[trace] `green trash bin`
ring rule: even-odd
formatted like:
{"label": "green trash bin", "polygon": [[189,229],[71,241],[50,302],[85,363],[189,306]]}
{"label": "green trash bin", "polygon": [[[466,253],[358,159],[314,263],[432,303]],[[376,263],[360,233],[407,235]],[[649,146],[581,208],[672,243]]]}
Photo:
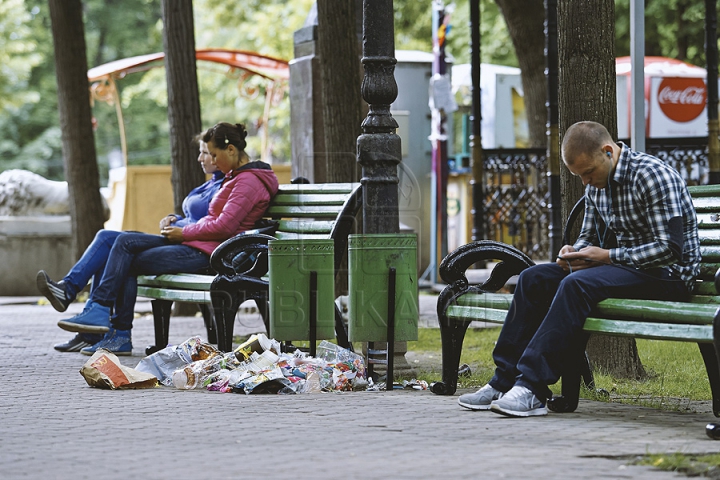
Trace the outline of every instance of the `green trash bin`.
{"label": "green trash bin", "polygon": [[348,258],[349,278],[349,295],[348,332],[350,341],[373,342],[387,342],[390,268],[395,267],[395,316],[394,341],[416,341],[418,337],[418,317],[419,319],[417,272],[417,238],[415,234],[358,234],[349,236]]}
{"label": "green trash bin", "polygon": [[301,340],[311,340],[310,330],[311,300],[311,271],[317,272],[317,289],[315,310],[317,323],[316,339],[335,338],[334,323],[334,243],[332,239],[289,239],[269,241],[269,266],[270,336],[278,341]]}

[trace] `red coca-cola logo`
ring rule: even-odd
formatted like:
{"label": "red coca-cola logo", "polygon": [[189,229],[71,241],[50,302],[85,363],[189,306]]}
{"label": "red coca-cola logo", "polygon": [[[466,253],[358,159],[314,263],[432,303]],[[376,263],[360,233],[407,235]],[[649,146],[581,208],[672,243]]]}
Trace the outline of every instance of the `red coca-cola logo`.
{"label": "red coca-cola logo", "polygon": [[688,122],[698,117],[703,111],[705,107],[707,93],[704,81],[700,78],[665,78],[661,81],[658,91],[658,101],[661,109],[668,118],[677,122]]}

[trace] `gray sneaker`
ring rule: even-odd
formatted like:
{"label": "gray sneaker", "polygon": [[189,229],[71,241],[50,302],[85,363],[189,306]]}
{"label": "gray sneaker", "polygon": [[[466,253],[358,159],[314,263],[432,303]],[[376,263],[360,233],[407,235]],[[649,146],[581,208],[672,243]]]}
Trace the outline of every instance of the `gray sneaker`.
{"label": "gray sneaker", "polygon": [[542,416],[547,415],[547,410],[545,406],[528,388],[521,386],[515,386],[501,398],[492,402],[489,408],[494,412],[508,416],[517,417]]}
{"label": "gray sneaker", "polygon": [[461,395],[458,400],[459,405],[472,410],[486,410],[490,409],[491,401],[499,399],[504,395],[501,391],[494,389],[491,385],[487,384],[476,392]]}

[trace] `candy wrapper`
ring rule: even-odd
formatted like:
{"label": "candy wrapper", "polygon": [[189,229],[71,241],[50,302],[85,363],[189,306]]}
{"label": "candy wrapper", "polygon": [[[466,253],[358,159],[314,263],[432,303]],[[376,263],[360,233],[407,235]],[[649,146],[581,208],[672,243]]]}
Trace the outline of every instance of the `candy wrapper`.
{"label": "candy wrapper", "polygon": [[82,367],[80,372],[90,386],[109,389],[127,389],[150,388],[157,386],[158,380],[155,376],[132,368],[123,366],[119,361],[116,355],[104,349],[98,349],[93,355]]}
{"label": "candy wrapper", "polygon": [[154,375],[164,385],[169,386],[173,385],[172,376],[175,371],[184,367],[192,362],[204,360],[219,354],[218,350],[211,345],[201,341],[200,337],[195,336],[190,338],[181,344],[167,347],[142,359],[134,369]]}

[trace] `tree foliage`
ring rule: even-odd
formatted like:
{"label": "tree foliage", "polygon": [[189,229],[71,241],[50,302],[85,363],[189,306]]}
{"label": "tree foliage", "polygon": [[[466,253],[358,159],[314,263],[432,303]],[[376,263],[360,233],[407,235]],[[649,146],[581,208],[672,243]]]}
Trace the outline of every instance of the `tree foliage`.
{"label": "tree foliage", "polygon": [[[26,168],[50,178],[62,179],[62,159],[49,14],[46,0],[1,0],[0,8],[0,168]],[[293,59],[293,32],[302,27],[315,0],[248,0],[244,2],[227,2],[223,0],[193,0],[196,47],[238,48],[285,59]],[[162,25],[159,0],[83,0],[88,62],[90,67],[131,56],[162,51]],[[163,71],[152,71],[129,75],[118,83],[122,94],[130,163],[170,163],[166,108],[167,98]],[[646,4],[646,54],[680,58],[697,65],[704,65],[704,3],[687,0],[657,0]],[[203,127],[221,120],[246,121],[252,132],[262,127],[263,96],[254,98],[253,88],[263,88],[263,83],[253,79],[238,87],[239,72],[227,73],[223,68],[199,62],[198,73]],[[396,48],[431,51],[432,1],[394,0]],[[504,20],[494,0],[481,0],[481,62],[518,66],[518,60]],[[114,107],[97,101],[92,109],[97,125],[95,136],[101,178],[106,179],[109,160],[120,151],[119,136]],[[446,51],[456,64],[469,63],[469,0],[455,0]],[[289,103],[286,98],[275,108],[267,126],[271,132],[269,149],[274,161],[288,161],[290,157],[289,134]],[[616,0],[616,51],[619,56],[629,54],[629,0]],[[260,153],[260,139],[253,136],[248,147],[255,156]]]}

